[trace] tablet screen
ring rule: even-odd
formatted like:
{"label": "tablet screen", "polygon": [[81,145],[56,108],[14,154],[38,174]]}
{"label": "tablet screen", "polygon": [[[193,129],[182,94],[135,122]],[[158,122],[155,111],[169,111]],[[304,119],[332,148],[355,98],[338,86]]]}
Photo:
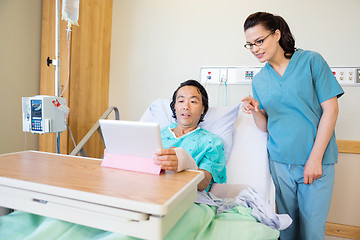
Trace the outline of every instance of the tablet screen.
{"label": "tablet screen", "polygon": [[107,152],[116,154],[152,158],[154,154],[157,149],[162,149],[162,146],[160,132],[160,128],[158,123],[142,122],[134,121],[112,120],[103,120],[99,120],[99,121],[105,144],[106,150]]}

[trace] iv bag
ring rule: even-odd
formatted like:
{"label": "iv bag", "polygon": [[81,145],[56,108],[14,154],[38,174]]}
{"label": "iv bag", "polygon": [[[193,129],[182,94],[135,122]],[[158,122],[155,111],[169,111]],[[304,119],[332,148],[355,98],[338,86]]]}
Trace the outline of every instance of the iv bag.
{"label": "iv bag", "polygon": [[68,25],[78,25],[79,11],[79,0],[63,0],[62,3],[62,20],[64,20],[68,22]]}

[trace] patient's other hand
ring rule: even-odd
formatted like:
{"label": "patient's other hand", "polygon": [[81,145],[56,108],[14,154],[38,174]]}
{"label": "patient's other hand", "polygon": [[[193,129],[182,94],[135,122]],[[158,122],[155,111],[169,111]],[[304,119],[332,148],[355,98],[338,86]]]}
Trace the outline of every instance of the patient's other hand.
{"label": "patient's other hand", "polygon": [[178,167],[178,160],[174,147],[169,148],[171,149],[162,149],[158,150],[155,152],[155,156],[153,158],[154,163],[161,166],[161,169],[175,171],[177,171]]}

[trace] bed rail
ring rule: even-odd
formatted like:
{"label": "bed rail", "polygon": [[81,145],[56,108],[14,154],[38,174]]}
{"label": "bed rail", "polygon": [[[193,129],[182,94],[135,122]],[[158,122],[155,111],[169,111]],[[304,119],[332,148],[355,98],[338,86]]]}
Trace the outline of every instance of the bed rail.
{"label": "bed rail", "polygon": [[[96,131],[97,131],[103,143],[105,143],[104,142],[100,126],[99,122],[98,120],[83,138],[70,154],[71,155],[75,156],[79,154],[79,152],[81,156],[87,157],[86,153],[83,147],[85,146],[85,145],[93,135]],[[108,108],[99,119],[105,119],[110,115],[113,110],[115,115],[115,120],[120,120],[118,108],[113,106],[112,106]]]}

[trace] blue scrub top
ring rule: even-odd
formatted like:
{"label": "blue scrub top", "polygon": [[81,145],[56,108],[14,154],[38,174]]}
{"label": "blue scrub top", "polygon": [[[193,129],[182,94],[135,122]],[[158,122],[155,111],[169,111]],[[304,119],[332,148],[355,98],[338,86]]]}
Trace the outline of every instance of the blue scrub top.
{"label": "blue scrub top", "polygon": [[180,147],[186,150],[193,158],[195,160],[198,167],[211,173],[212,175],[212,180],[209,186],[210,187],[213,182],[221,183],[225,183],[227,181],[226,172],[226,161],[225,156],[224,145],[222,139],[216,135],[204,129],[199,128],[178,138],[175,135],[170,129],[176,128],[177,124],[173,123],[169,126],[161,129],[161,135],[163,147],[165,149],[172,147]]}
{"label": "blue scrub top", "polygon": [[[320,104],[325,101],[336,96],[340,97],[344,92],[334,76],[330,68],[321,55],[315,52],[298,49],[293,55],[282,77],[267,63],[258,74],[254,77],[252,85],[254,98],[258,100],[261,108],[265,110],[268,115],[268,134],[269,132],[268,146],[269,160],[287,164],[305,165],[313,146],[315,140],[320,119],[323,111]],[[336,143],[335,134],[334,132],[325,151],[322,164],[331,164],[337,162],[338,154],[338,149]]]}

